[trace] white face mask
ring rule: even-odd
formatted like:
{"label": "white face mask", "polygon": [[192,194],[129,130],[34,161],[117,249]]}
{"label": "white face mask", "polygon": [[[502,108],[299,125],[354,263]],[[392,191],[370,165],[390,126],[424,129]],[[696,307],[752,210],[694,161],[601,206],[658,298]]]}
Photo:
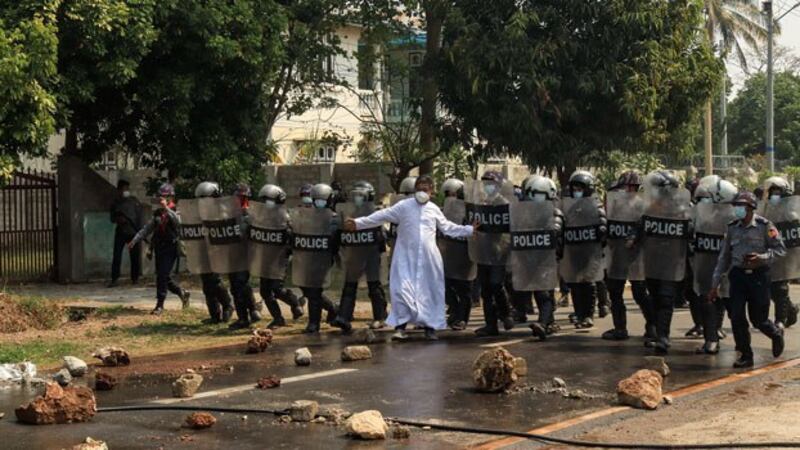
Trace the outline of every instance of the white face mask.
{"label": "white face mask", "polygon": [[324,199],[315,199],[314,202],[315,207],[321,209],[325,208],[327,205],[327,201]]}
{"label": "white face mask", "polygon": [[486,195],[489,196],[493,196],[497,191],[497,187],[493,184],[485,184],[483,188]]}
{"label": "white face mask", "polygon": [[743,219],[747,216],[747,211],[745,206],[737,205],[738,206],[734,206],[734,215],[739,219]]}
{"label": "white face mask", "polygon": [[301,200],[303,204],[309,205],[313,203],[313,201],[311,197],[302,197]]}
{"label": "white face mask", "polygon": [[574,191],[573,194],[573,198],[578,199],[580,199],[584,197],[584,192],[582,191]]}
{"label": "white face mask", "polygon": [[700,203],[709,204],[713,202],[712,198],[708,197],[702,197],[704,198],[700,198],[699,201]]}
{"label": "white face mask", "polygon": [[539,203],[545,202],[547,199],[547,195],[543,193],[534,193],[532,197],[532,201]]}
{"label": "white face mask", "polygon": [[353,199],[353,203],[357,206],[359,207],[363,205],[365,200],[364,197],[359,195],[360,196],[354,196]]}
{"label": "white face mask", "polygon": [[771,195],[770,194],[769,199],[770,204],[774,205],[778,205],[781,201],[781,196],[779,195]]}
{"label": "white face mask", "polygon": [[417,191],[414,195],[414,196],[416,200],[419,204],[423,204],[427,203],[430,199],[430,195],[427,193],[423,191]]}
{"label": "white face mask", "polygon": [[276,204],[274,200],[266,200],[264,203],[267,208],[272,209],[276,206]]}
{"label": "white face mask", "polygon": [[130,191],[126,191],[128,190],[122,192],[122,196],[123,198],[127,198],[131,196],[131,195]]}

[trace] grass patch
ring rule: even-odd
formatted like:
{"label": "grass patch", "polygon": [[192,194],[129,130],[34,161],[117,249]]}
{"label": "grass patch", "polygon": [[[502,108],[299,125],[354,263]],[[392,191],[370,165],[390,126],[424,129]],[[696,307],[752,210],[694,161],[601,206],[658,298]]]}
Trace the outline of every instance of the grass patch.
{"label": "grass patch", "polygon": [[36,340],[24,343],[0,343],[0,363],[16,363],[24,361],[30,361],[38,365],[42,365],[51,364],[60,361],[66,355],[79,353],[82,349],[78,344],[62,341],[51,341]]}
{"label": "grass patch", "polygon": [[136,308],[119,305],[107,306],[96,308],[92,313],[93,316],[100,319],[111,319],[124,316],[134,316],[141,315],[142,311],[136,309]]}
{"label": "grass patch", "polygon": [[40,297],[26,296],[24,297],[0,293],[0,333],[11,333],[24,331],[29,329],[46,330],[56,329],[67,320],[67,311],[60,303]]}

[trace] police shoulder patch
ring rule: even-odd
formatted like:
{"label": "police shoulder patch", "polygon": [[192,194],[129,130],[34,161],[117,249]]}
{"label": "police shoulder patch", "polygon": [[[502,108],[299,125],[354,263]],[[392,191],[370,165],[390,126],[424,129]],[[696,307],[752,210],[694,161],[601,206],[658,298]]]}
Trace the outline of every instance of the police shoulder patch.
{"label": "police shoulder patch", "polygon": [[764,224],[768,224],[770,223],[769,220],[761,216],[757,215],[755,215],[755,220],[757,223]]}

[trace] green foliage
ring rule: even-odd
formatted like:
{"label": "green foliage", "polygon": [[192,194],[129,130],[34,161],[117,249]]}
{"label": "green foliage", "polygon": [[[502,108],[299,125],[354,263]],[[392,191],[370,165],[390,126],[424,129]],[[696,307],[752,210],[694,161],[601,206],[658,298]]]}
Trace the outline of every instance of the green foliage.
{"label": "green foliage", "polygon": [[27,342],[19,343],[0,343],[0,364],[11,363],[16,363],[24,361],[30,361],[38,365],[53,363],[62,359],[64,355],[75,354],[81,349],[78,344],[61,340],[57,342],[47,341],[38,339]]}
{"label": "green foliage", "polygon": [[[766,105],[766,75],[758,74],[746,80],[743,88],[730,104],[728,114],[729,146],[731,153],[742,154],[747,156],[764,153]],[[775,145],[776,159],[790,161],[794,164],[800,163],[800,76],[787,72],[782,72],[775,75],[774,93],[775,123]]]}
{"label": "green foliage", "polygon": [[600,186],[607,187],[614,183],[622,172],[629,170],[635,170],[644,176],[650,172],[665,168],[657,155],[650,153],[633,153],[629,154],[619,151],[611,151],[601,160],[595,162],[591,165],[600,169],[596,173]]}
{"label": "green foliage", "polygon": [[[519,156],[530,165],[551,167],[574,166],[591,157],[596,158],[613,151],[670,153],[687,147],[693,135],[686,130],[697,117],[703,104],[714,91],[723,68],[704,41],[702,4],[696,0],[660,1],[593,0],[494,1],[467,0],[459,3],[449,17],[445,28],[444,51],[446,66],[441,75],[444,105],[450,113],[462,120],[460,128],[468,133],[463,141],[485,155],[508,153]],[[470,134],[477,129],[477,140]]]}

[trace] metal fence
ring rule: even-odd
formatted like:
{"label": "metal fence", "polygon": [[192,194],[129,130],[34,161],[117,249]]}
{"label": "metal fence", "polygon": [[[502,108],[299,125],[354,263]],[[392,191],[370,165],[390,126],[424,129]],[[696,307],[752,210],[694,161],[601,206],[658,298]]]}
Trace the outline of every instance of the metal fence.
{"label": "metal fence", "polygon": [[9,183],[0,188],[0,279],[1,283],[52,279],[56,278],[57,256],[57,184],[55,174],[29,170],[27,171],[15,171]]}

